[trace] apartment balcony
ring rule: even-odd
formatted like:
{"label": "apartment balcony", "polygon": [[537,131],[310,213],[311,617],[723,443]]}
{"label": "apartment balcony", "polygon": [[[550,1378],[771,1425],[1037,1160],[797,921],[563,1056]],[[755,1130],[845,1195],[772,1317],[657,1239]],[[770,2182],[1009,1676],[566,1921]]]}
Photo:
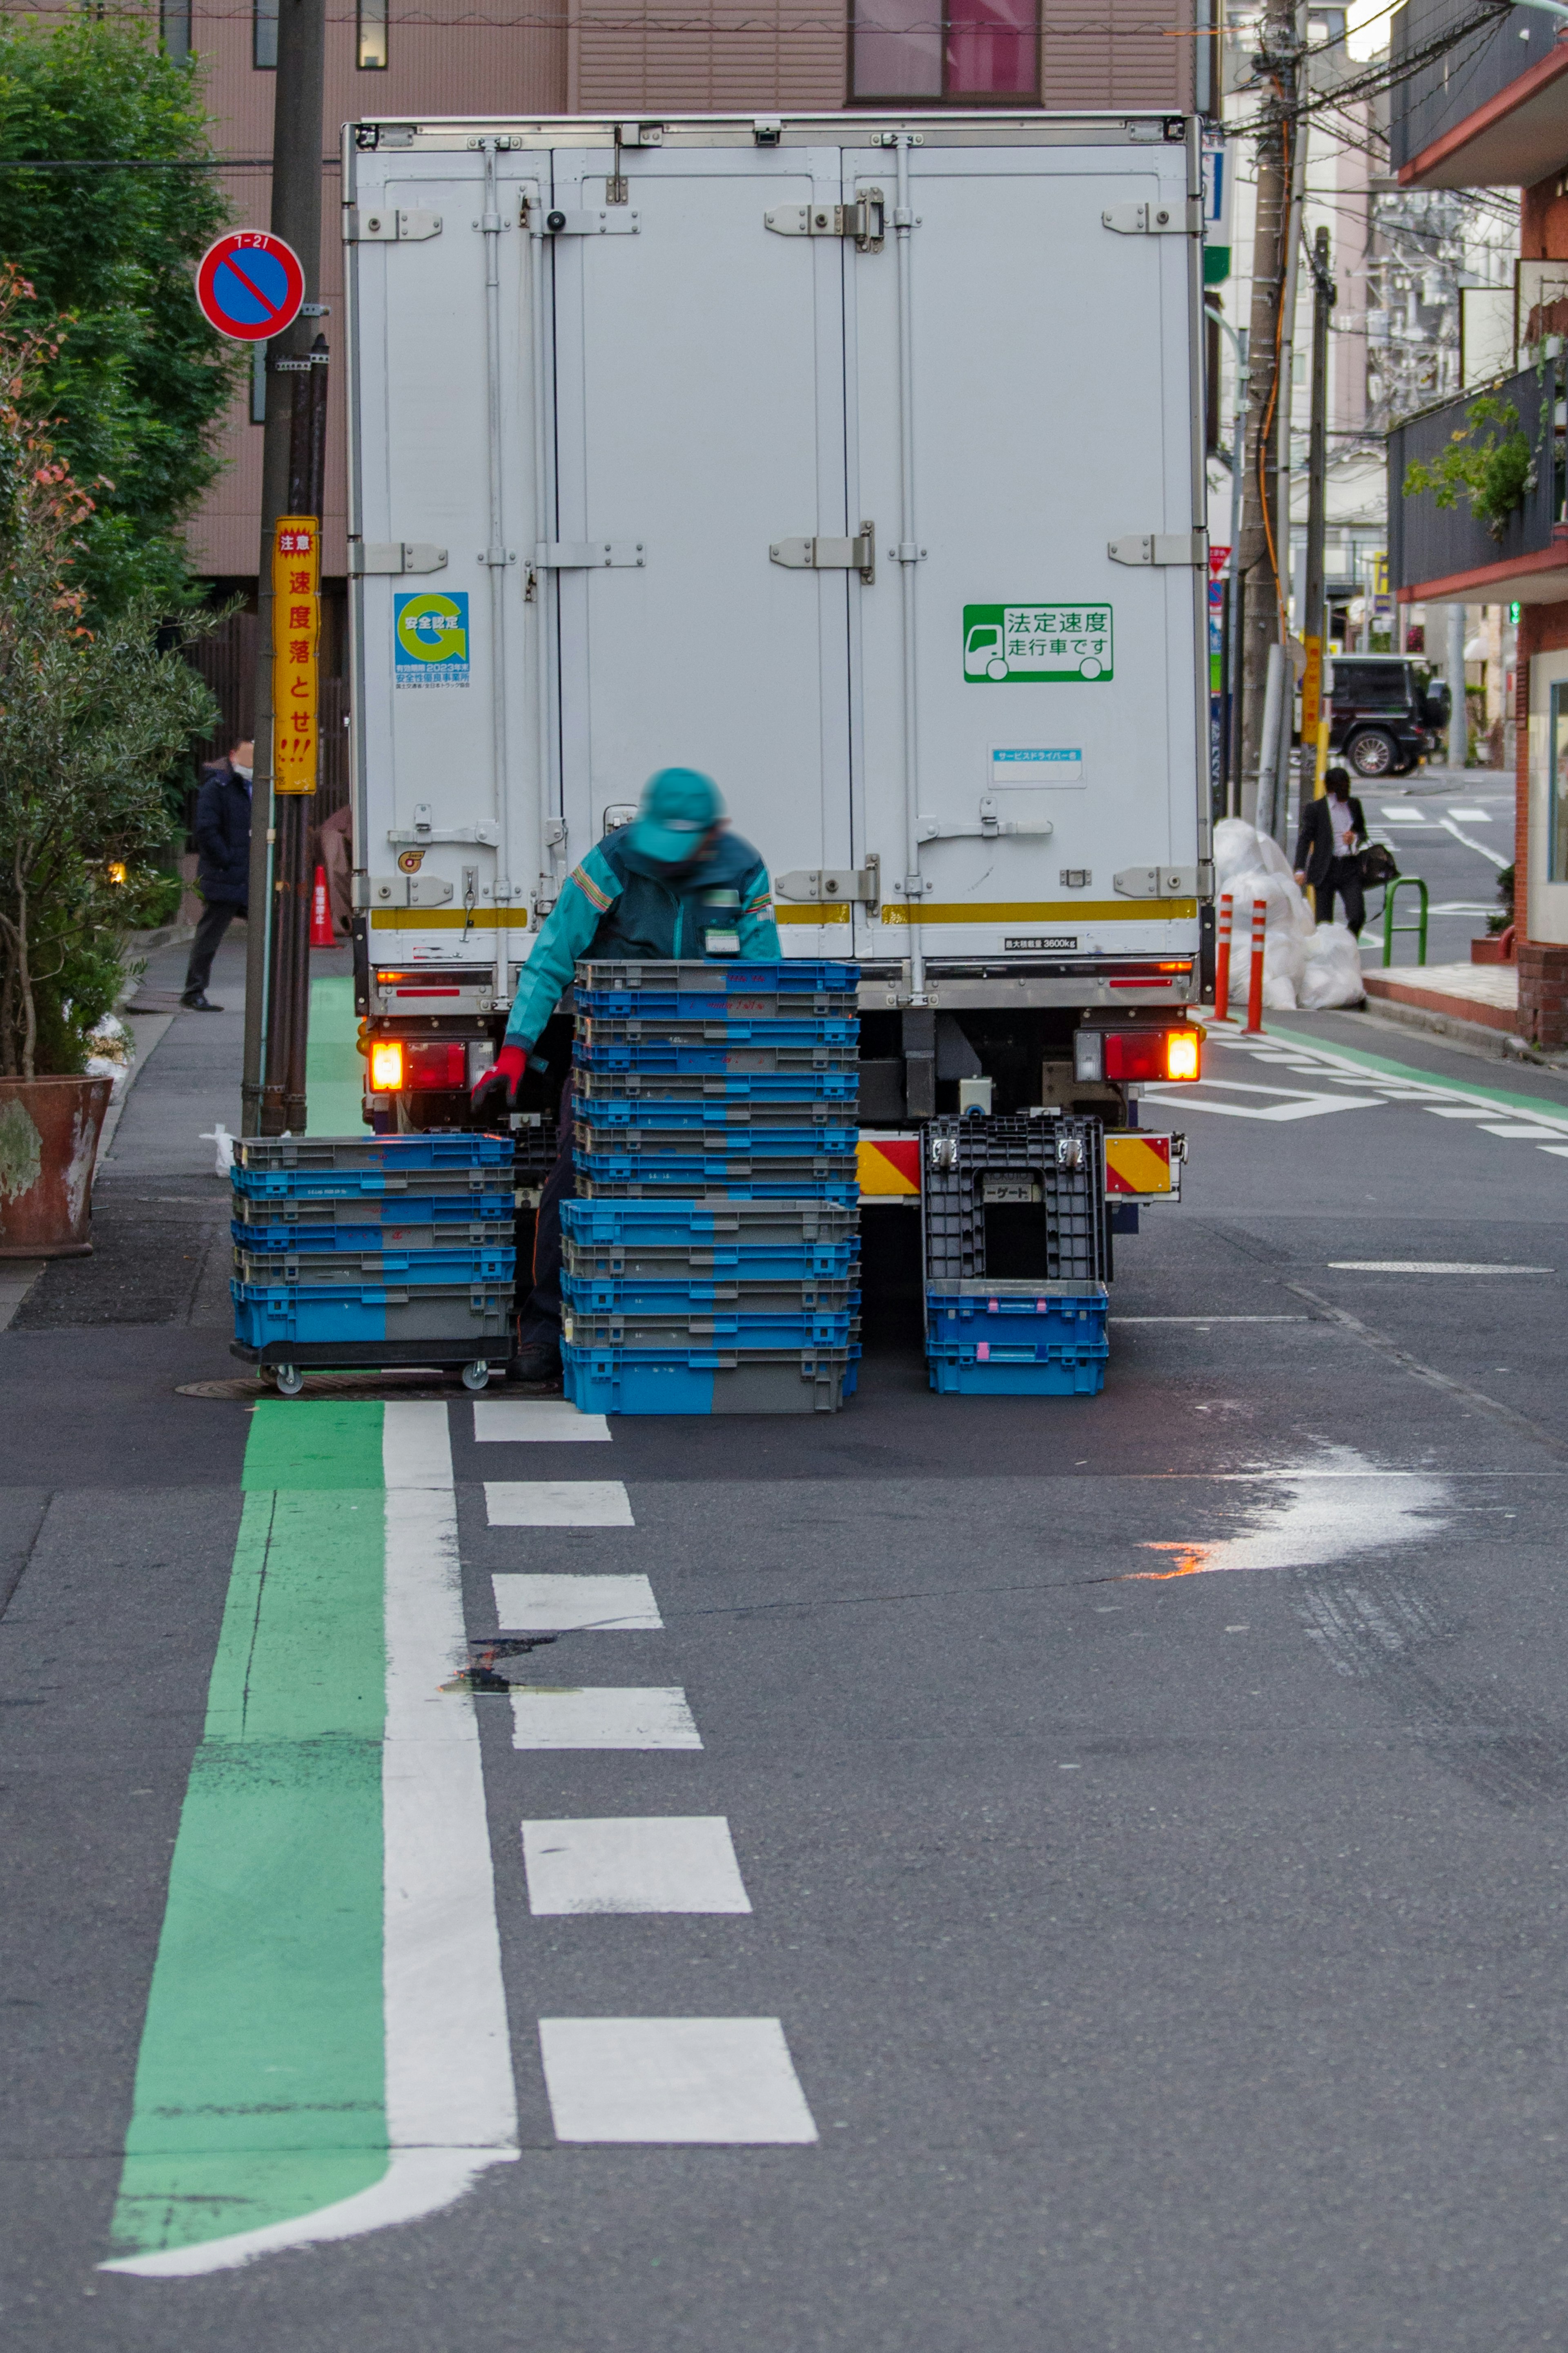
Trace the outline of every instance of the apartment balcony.
{"label": "apartment balcony", "polygon": [[[1500,12],[1494,26],[1475,30],[1453,47],[1415,64],[1391,91],[1390,156],[1400,185],[1424,188],[1532,185],[1559,167],[1568,150],[1568,44],[1562,21],[1526,5]],[[1396,69],[1463,24],[1476,25],[1473,0],[1406,0],[1391,19],[1391,48]]]}
{"label": "apartment balcony", "polygon": [[[1564,429],[1564,361],[1559,351],[1549,351],[1540,364],[1414,416],[1391,430],[1387,438],[1390,585],[1399,601],[1547,602],[1568,598],[1568,471]],[[1457,436],[1468,433],[1470,408],[1486,395],[1518,411],[1518,426],[1533,453],[1533,476],[1522,498],[1496,532],[1476,517],[1462,493],[1452,507],[1439,508],[1431,490],[1406,496],[1403,490],[1409,468],[1418,461],[1432,467]]]}

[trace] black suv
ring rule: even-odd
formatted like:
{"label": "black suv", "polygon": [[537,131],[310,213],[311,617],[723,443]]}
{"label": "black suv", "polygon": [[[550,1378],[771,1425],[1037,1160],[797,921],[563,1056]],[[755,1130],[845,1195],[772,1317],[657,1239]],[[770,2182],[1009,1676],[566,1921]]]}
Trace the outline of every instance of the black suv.
{"label": "black suv", "polygon": [[1448,684],[1433,677],[1427,664],[1411,656],[1345,655],[1332,658],[1330,748],[1363,777],[1406,774],[1437,747],[1437,737],[1447,727],[1452,704]]}

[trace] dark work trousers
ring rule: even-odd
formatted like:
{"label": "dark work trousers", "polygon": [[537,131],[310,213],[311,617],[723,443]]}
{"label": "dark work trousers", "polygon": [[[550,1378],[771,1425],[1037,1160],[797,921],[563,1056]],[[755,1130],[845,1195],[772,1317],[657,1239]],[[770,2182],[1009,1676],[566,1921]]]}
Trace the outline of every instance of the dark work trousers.
{"label": "dark work trousers", "polygon": [[192,996],[205,993],[217,948],[230,923],[237,915],[245,916],[247,910],[243,903],[208,901],[205,905],[193,939],[184,993]]}
{"label": "dark work trousers", "polygon": [[519,1320],[519,1346],[559,1338],[562,1310],[560,1278],[562,1261],[560,1208],[562,1199],[575,1195],[575,1175],[573,1152],[573,1097],[570,1075],[563,1088],[559,1113],[559,1145],[557,1157],[543,1186],[536,1218],[531,1273],[532,1288],[521,1306]]}
{"label": "dark work trousers", "polygon": [[1359,935],[1365,921],[1364,895],[1357,858],[1352,856],[1332,859],[1326,880],[1317,886],[1314,894],[1317,917],[1320,922],[1331,922],[1336,893],[1343,902],[1344,920],[1353,934]]}

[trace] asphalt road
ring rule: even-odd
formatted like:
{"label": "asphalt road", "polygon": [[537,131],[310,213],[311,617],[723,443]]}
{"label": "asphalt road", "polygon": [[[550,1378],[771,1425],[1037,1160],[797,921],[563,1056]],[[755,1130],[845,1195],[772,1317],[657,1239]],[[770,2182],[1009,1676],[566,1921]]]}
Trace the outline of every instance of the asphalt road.
{"label": "asphalt road", "polygon": [[[387,1513],[387,1561],[428,1601],[449,1518],[469,1637],[534,1619],[495,1577],[644,1577],[662,1629],[595,1626],[503,1662],[530,1699],[475,1698],[494,1926],[477,1910],[458,1770],[442,1837],[387,1877],[399,1898],[425,1870],[464,1925],[437,1968],[387,1974],[388,2030],[446,2059],[422,2094],[517,2124],[463,2193],[416,2218],[187,2278],[104,2272],[128,2131],[199,2188],[209,2152],[272,2136],[272,2178],[295,2160],[295,2119],[324,2167],[354,2143],[354,2067],[375,2065],[344,1989],[356,1968],[351,1873],[334,1883],[310,1841],[353,1809],[340,1776],[261,1844],[232,2046],[205,2078],[211,1990],[237,1962],[222,1939],[256,1794],[207,1773],[238,1629],[243,1460],[264,1484],[320,1489],[273,1557],[299,1640],[247,1650],[244,1705],[295,1706],[316,1761],[352,1750],[364,1679],[342,1628],[374,1466],[334,1470],[308,1402],[268,1440],[242,1403],[175,1392],[229,1374],[220,1284],[222,1189],[196,1137],[231,1082],[216,1021],[178,1020],[131,1097],[100,1211],[120,1234],[111,1313],[79,1268],[51,1270],[0,1345],[0,1685],[6,1901],[0,1912],[5,2333],[31,2353],[447,2353],[485,2343],[556,2353],[1514,2353],[1568,2335],[1565,1582],[1568,1084],[1344,1016],[1280,1022],[1266,1048],[1220,1047],[1176,1119],[1192,1139],[1184,1197],[1121,1247],[1107,1390],[1092,1401],[937,1398],[909,1349],[869,1347],[860,1397],[832,1419],[623,1422],[593,1444],[477,1438],[472,1407],[449,1406],[450,1486],[418,1487],[436,1405],[380,1458],[413,1516]],[[632,1815],[687,1826],[672,1877],[729,1910],[616,1910],[572,1840]],[[682,1746],[518,1747],[521,1728],[580,1685],[602,1711],[656,1692]],[[706,2068],[647,2070],[603,2021],[758,2022]],[[239,2112],[226,2065],[267,2032],[279,2096]],[[731,2142],[660,2143],[658,2101],[716,2111]],[[642,2086],[626,2139],[571,2138],[626,2103]],[[386,1817],[441,1759],[387,1768]],[[578,1525],[520,1526],[549,1482]],[[286,1915],[320,1901],[320,1942],[290,1953]],[[506,2029],[486,2043],[487,1958],[495,1952]],[[427,1705],[449,1663],[434,1637],[413,1699]],[[204,1883],[186,1867],[201,1805],[214,1845]]]}

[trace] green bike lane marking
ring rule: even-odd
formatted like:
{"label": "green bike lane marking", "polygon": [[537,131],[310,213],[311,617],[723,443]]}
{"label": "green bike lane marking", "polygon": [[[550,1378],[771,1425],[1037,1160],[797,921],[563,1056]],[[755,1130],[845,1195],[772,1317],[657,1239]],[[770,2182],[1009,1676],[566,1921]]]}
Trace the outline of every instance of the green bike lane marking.
{"label": "green bike lane marking", "polygon": [[365,1066],[358,1051],[353,980],[345,976],[313,979],[310,988],[307,1066],[308,1134],[315,1136],[363,1134],[363,1107]]}
{"label": "green bike lane marking", "polygon": [[[1510,1113],[1526,1113],[1546,1124],[1561,1127],[1568,1137],[1568,1105],[1549,1099],[1478,1084],[1415,1068],[1353,1047],[1325,1043],[1305,1033],[1269,1028],[1266,1023],[1264,1036],[1271,1050],[1288,1047],[1332,1064],[1380,1073],[1403,1083],[1410,1083],[1461,1099],[1496,1105]],[[1239,1033],[1228,1038],[1208,1024],[1210,1042],[1247,1050]]]}
{"label": "green bike lane marking", "polygon": [[464,1651],[454,1499],[445,1405],[265,1402],[255,1414],[243,1470],[245,1501],[201,1743],[186,1789],[143,2033],[110,2268],[173,2277],[228,2267],[276,2248],[382,2228],[451,2203],[486,2166],[515,2156],[515,2116],[476,1725],[469,1698],[438,1689]]}

